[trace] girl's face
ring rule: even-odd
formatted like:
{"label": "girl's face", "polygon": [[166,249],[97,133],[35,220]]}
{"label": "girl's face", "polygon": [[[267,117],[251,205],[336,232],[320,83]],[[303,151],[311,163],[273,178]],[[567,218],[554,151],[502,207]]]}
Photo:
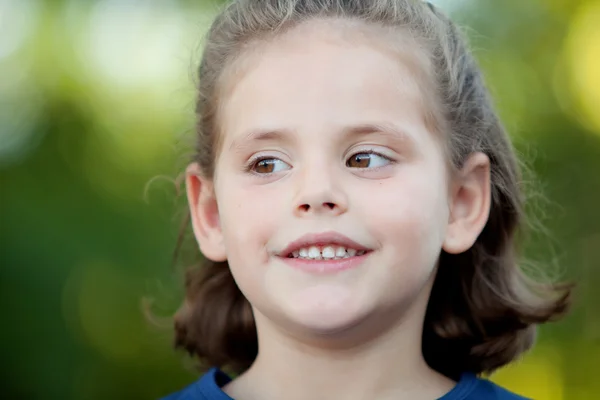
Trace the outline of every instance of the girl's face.
{"label": "girl's face", "polygon": [[331,334],[349,329],[375,316],[390,315],[390,309],[404,315],[418,307],[421,318],[426,305],[437,260],[445,238],[449,217],[447,170],[440,141],[425,125],[426,101],[415,76],[411,71],[419,62],[393,52],[370,45],[367,40],[347,40],[330,28],[301,26],[268,44],[260,46],[260,56],[251,60],[227,93],[220,117],[223,124],[222,145],[216,166],[214,185],[224,252],[237,283],[253,307],[256,316],[291,331],[318,334]]}

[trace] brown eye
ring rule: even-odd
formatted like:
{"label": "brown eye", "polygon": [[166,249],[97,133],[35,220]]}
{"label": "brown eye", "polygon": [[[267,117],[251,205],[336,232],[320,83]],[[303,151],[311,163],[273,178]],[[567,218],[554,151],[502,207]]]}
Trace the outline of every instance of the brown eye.
{"label": "brown eye", "polygon": [[360,153],[354,155],[348,160],[346,164],[348,167],[357,168],[368,168],[370,163],[370,154],[366,153]]}
{"label": "brown eye", "polygon": [[364,152],[360,153],[357,153],[351,156],[346,162],[346,166],[353,168],[374,168],[383,166],[388,164],[392,161],[390,159],[382,155],[376,153],[368,152]]}
{"label": "brown eye", "polygon": [[285,170],[290,168],[288,164],[276,158],[264,158],[255,162],[253,166],[252,165],[252,169],[255,173],[262,174],[268,174],[281,171],[281,170]]}

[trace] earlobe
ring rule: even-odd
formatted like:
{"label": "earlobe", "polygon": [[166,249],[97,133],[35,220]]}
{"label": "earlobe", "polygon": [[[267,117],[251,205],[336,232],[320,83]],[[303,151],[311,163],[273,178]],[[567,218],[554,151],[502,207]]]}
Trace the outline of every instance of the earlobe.
{"label": "earlobe", "polygon": [[213,182],[209,179],[204,177],[198,163],[191,163],[186,170],[186,190],[190,214],[191,222],[194,234],[201,251],[206,258],[217,262],[226,261],[226,253],[219,219],[218,206],[214,191]]}
{"label": "earlobe", "polygon": [[489,216],[491,201],[490,170],[490,160],[484,153],[474,153],[467,160],[455,180],[450,197],[450,215],[445,239],[442,247],[444,251],[453,254],[458,254],[466,251],[471,248],[484,228],[488,220]]}

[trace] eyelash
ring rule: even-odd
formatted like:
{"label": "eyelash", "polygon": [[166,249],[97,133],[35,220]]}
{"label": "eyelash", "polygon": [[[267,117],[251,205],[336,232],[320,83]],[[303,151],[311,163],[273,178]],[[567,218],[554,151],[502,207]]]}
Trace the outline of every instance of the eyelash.
{"label": "eyelash", "polygon": [[[279,158],[272,156],[257,156],[250,159],[247,163],[244,168],[245,172],[246,172],[263,177],[271,175],[273,173],[258,173],[253,170],[257,165],[260,162],[264,160],[275,159],[281,160]],[[367,149],[369,150],[360,151],[351,154],[346,160],[346,163],[350,158],[359,154],[371,154],[376,155],[385,159],[391,164],[395,164],[396,161],[382,153],[376,151],[372,149]],[[353,168],[360,170],[377,170],[386,166],[379,166],[381,167],[365,168]]]}
{"label": "eyelash", "polygon": [[[349,158],[345,161],[347,162],[350,158],[355,156],[359,154],[372,154],[381,157],[386,160],[391,164],[394,164],[396,161],[382,153],[374,150],[372,149],[367,149],[369,150],[360,151],[351,154]],[[381,167],[361,168],[355,168],[353,169],[366,170],[377,170],[386,166],[379,166]]]}
{"label": "eyelash", "polygon": [[272,156],[258,156],[250,159],[247,163],[244,168],[245,172],[251,173],[255,175],[262,176],[267,176],[271,174],[272,173],[258,173],[253,170],[260,162],[265,160],[274,159],[280,160],[279,158]]}

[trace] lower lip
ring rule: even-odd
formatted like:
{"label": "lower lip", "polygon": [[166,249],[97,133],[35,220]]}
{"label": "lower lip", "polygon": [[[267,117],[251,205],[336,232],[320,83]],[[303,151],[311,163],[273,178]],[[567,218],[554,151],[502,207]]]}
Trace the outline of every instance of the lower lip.
{"label": "lower lip", "polygon": [[368,252],[362,255],[339,259],[326,260],[324,259],[316,260],[305,259],[299,258],[281,258],[288,265],[296,269],[315,274],[329,274],[343,271],[355,268],[361,265],[372,252]]}

